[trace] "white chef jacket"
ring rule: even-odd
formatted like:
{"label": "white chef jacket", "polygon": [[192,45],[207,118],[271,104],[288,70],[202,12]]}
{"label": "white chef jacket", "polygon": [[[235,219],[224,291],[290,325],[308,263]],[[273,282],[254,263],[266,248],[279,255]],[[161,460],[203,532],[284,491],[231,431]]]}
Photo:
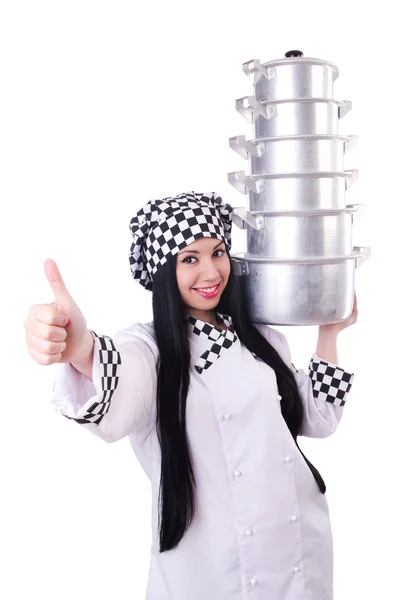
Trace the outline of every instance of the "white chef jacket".
{"label": "white chef jacket", "polygon": [[[227,334],[196,319],[203,330],[188,323],[192,361],[191,376],[186,409],[186,428],[196,482],[196,510],[192,524],[176,548],[162,553],[158,552],[158,497],[160,477],[160,449],[155,428],[156,408],[156,367],[159,354],[155,339],[153,323],[135,324],[117,333],[114,339],[93,333],[95,341],[92,382],[79,373],[71,364],[59,364],[51,401],[54,408],[107,442],[114,442],[128,435],[134,453],[152,484],[152,543],[146,600],[333,600],[333,548],[327,501],[295,443],[282,415],[275,371],[248,351],[234,333],[234,341],[212,355],[213,362],[205,368],[197,368],[212,351],[216,338]],[[288,342],[282,333],[266,325],[256,325],[263,336],[272,344],[296,376],[305,414],[300,435],[319,438],[333,434],[340,420],[354,375],[314,354],[310,358],[309,375],[292,365]],[[222,316],[226,324],[234,331],[230,317]]]}

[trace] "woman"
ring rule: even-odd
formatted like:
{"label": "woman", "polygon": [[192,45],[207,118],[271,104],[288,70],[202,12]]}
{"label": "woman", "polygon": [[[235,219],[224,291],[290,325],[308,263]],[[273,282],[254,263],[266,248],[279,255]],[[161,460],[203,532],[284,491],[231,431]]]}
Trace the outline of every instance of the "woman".
{"label": "woman", "polygon": [[128,435],[134,452],[152,483],[152,547],[146,600],[242,600],[246,598],[277,600],[331,599],[333,595],[332,573],[333,569],[332,540],[324,480],[298,447],[296,436],[325,437],[336,431],[354,375],[337,366],[336,342],[339,331],[357,321],[357,306],[348,321],[319,327],[318,348],[311,358],[308,375],[293,366],[285,335],[266,325],[251,324],[239,280],[230,261],[232,208],[217,195],[192,193],[150,202],[129,222],[133,239],[129,258],[132,276],[153,294],[153,323],[135,324],[117,333],[114,340],[87,329],[85,319],[69,294],[54,264],[47,260],[46,271],[55,295],[55,304],[32,307],[26,324],[29,353],[40,364],[59,362],[52,400],[55,409],[110,443]]}

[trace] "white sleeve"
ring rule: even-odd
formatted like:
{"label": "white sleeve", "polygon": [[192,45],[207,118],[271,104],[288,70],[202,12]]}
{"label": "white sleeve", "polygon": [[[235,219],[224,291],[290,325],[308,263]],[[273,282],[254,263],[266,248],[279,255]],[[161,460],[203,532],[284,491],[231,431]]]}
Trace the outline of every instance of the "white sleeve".
{"label": "white sleeve", "polygon": [[[293,372],[296,380],[302,401],[304,414],[300,435],[315,438],[324,438],[334,433],[341,419],[344,406],[354,378],[354,374],[347,371],[334,364],[319,357],[317,353],[313,354],[309,363],[308,374],[302,369],[298,369],[292,364],[290,348],[285,335],[277,330],[266,326],[269,332],[268,340],[277,351],[280,356]],[[260,331],[263,327],[259,325]]]}
{"label": "white sleeve", "polygon": [[114,339],[91,331],[94,338],[94,350],[92,382],[68,363],[60,363],[56,365],[58,370],[51,399],[51,403],[56,410],[69,419],[73,420],[107,442],[114,442],[128,435],[146,430],[152,424],[155,413],[157,382],[157,373],[156,366],[158,353],[156,345],[134,334],[135,325],[117,333]]}

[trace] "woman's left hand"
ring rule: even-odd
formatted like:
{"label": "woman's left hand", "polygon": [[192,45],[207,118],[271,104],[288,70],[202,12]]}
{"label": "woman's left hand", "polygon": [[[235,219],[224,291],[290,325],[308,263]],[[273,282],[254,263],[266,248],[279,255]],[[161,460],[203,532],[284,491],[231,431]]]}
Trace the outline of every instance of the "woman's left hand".
{"label": "woman's left hand", "polygon": [[321,325],[319,327],[321,332],[331,334],[337,335],[341,331],[346,328],[356,323],[358,316],[358,312],[357,299],[356,292],[354,292],[354,303],[352,313],[350,317],[343,321],[331,324]]}

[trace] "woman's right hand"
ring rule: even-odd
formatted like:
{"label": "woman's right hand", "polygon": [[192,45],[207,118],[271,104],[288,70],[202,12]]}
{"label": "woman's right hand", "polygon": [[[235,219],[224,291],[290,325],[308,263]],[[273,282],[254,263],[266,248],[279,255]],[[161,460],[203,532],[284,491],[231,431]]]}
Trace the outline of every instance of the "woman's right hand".
{"label": "woman's right hand", "polygon": [[55,363],[78,363],[85,362],[88,357],[87,352],[93,344],[92,334],[87,328],[86,319],[68,291],[56,264],[52,259],[47,259],[44,264],[45,274],[52,288],[55,297],[53,303],[33,305],[30,308],[28,316],[24,323],[26,334],[27,349],[31,357],[39,364],[48,365]]}

